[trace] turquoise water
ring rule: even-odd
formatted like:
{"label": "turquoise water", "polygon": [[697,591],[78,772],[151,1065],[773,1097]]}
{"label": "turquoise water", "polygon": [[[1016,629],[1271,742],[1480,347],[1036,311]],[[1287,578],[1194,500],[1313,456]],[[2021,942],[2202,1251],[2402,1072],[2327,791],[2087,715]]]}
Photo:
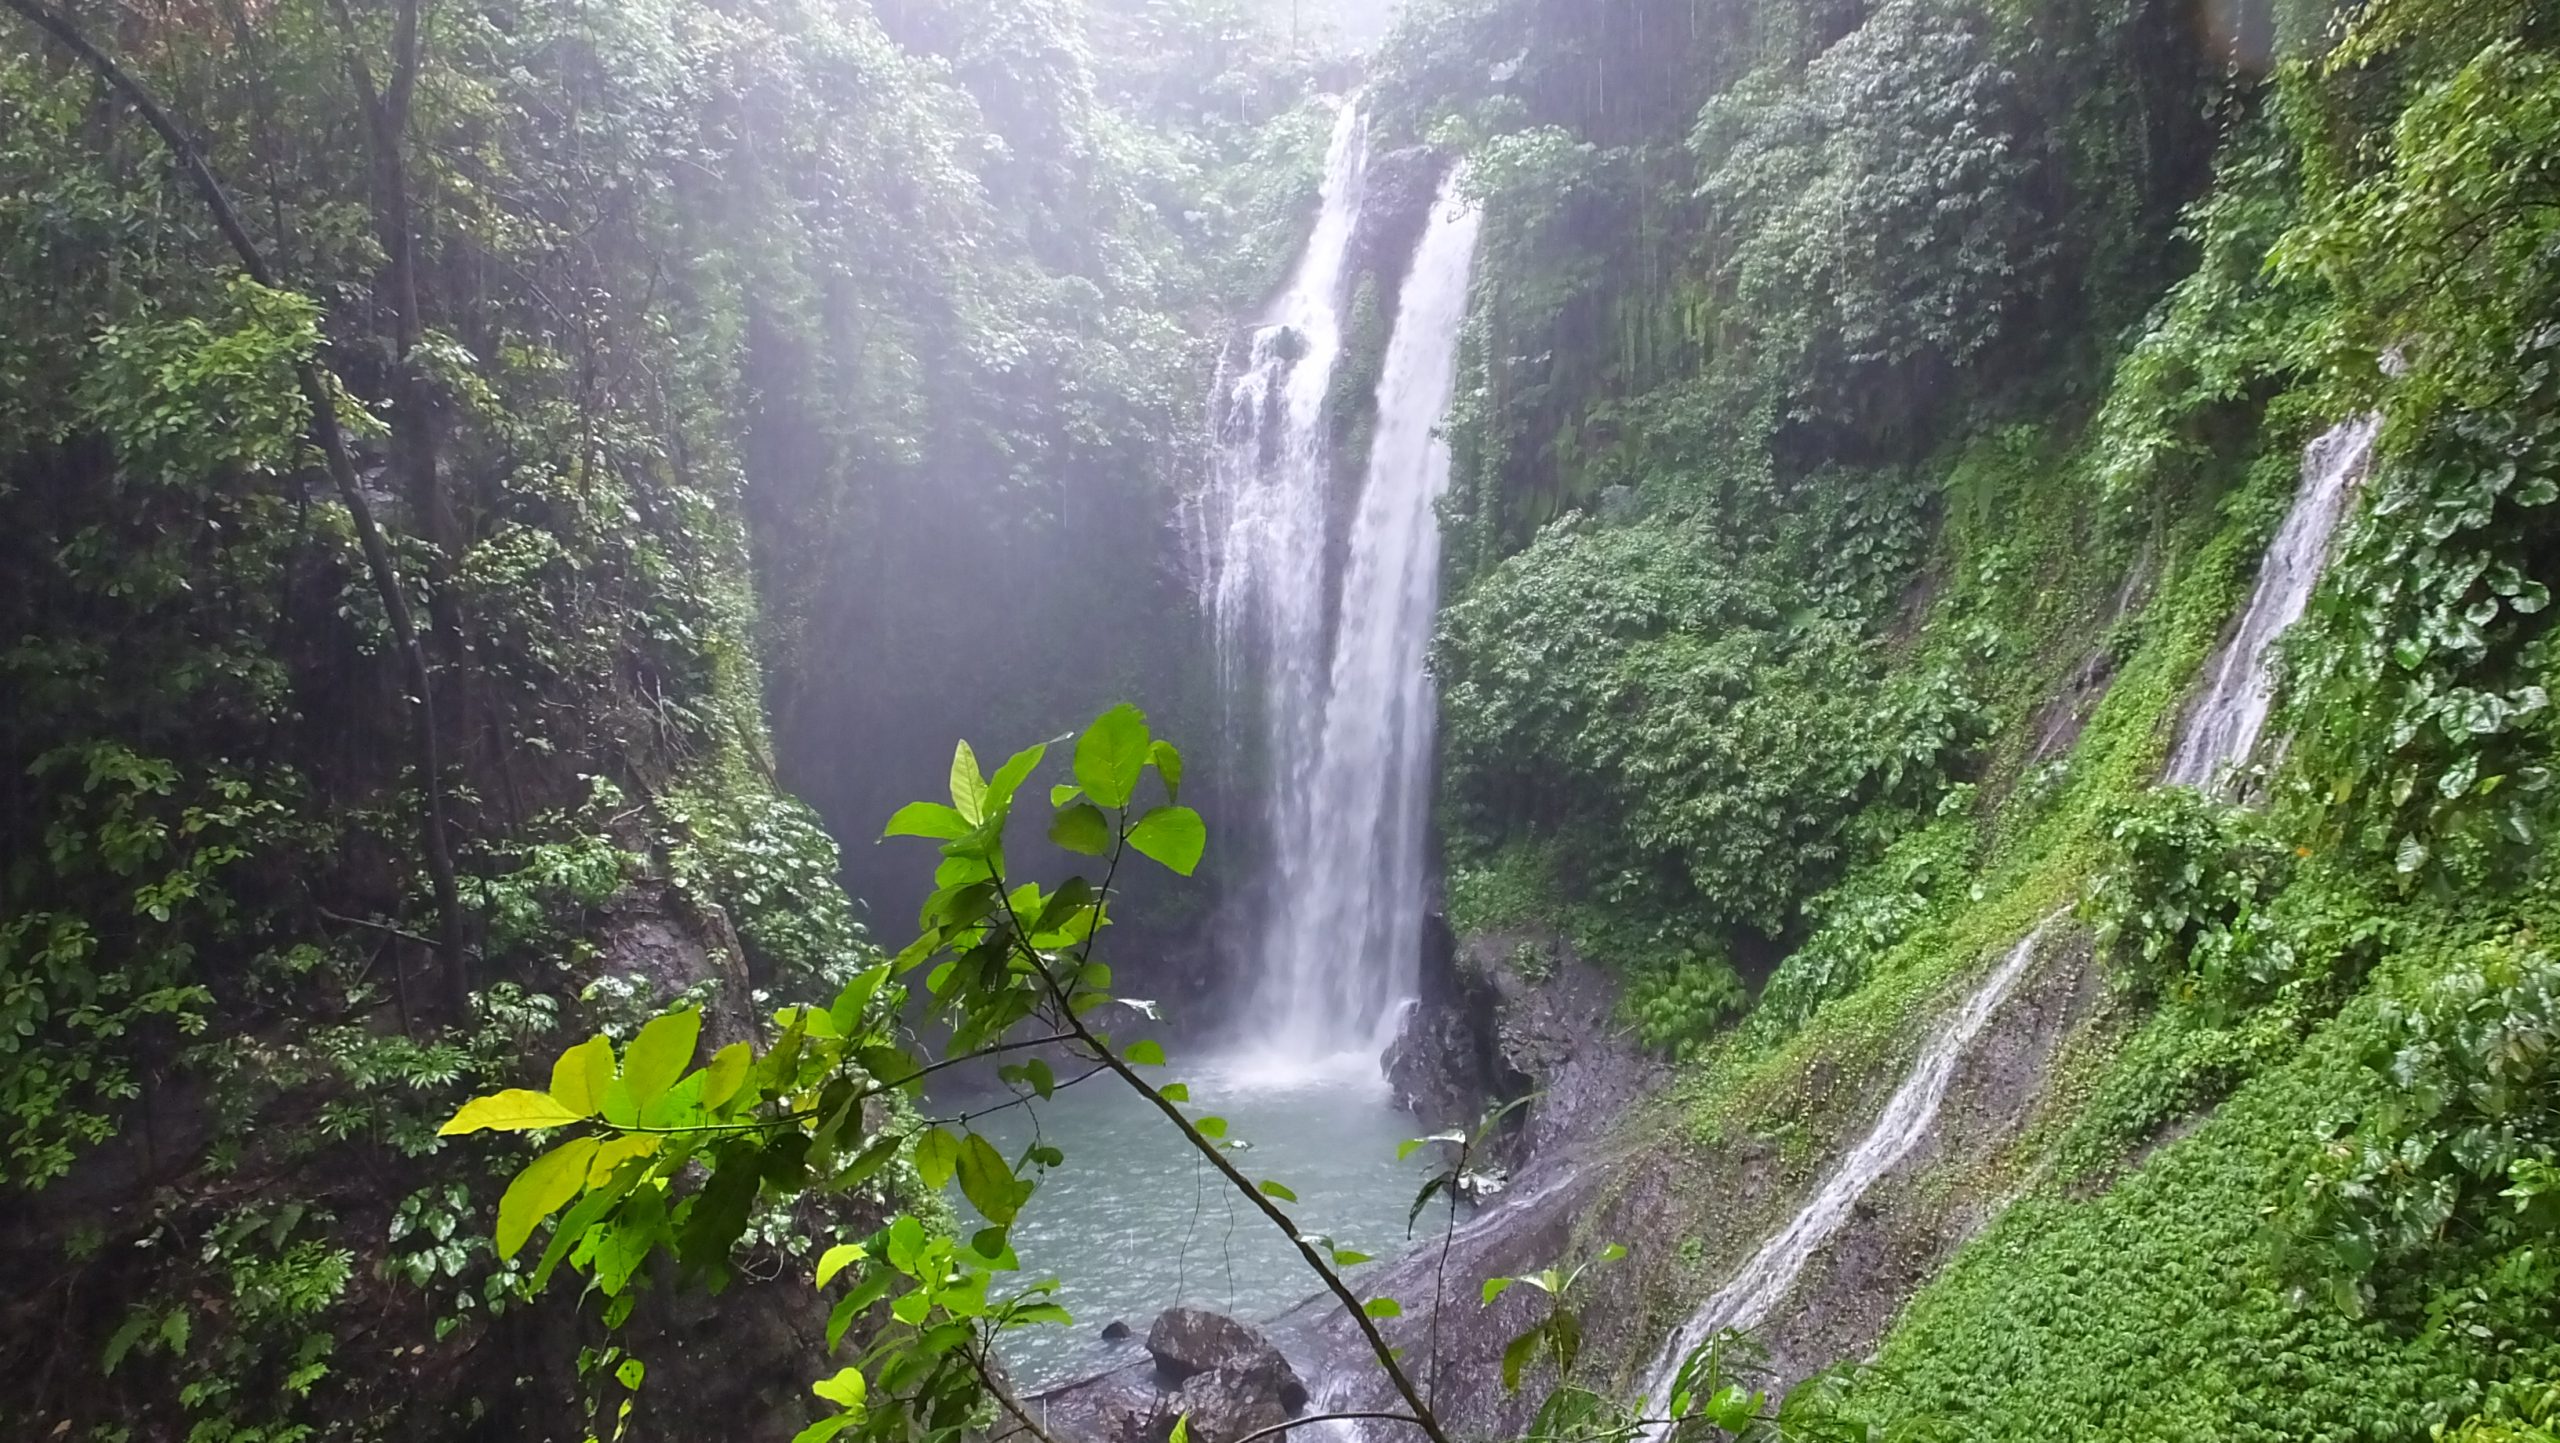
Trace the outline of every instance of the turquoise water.
{"label": "turquoise water", "polygon": [[[1016,1223],[1012,1237],[1027,1280],[1055,1276],[1074,1325],[1017,1332],[1004,1353],[1020,1387],[1036,1390],[1140,1358],[1144,1334],[1158,1312],[1179,1302],[1261,1321],[1323,1290],[1290,1243],[1143,1100],[1106,1073],[1041,1104],[984,1117],[976,1126],[1013,1156],[1037,1136],[1066,1154]],[[1184,1067],[1179,1058],[1163,1078],[1184,1080],[1192,1094],[1188,1112],[1226,1117],[1232,1158],[1250,1178],[1279,1180],[1299,1198],[1281,1205],[1305,1231],[1332,1235],[1340,1246],[1386,1260],[1405,1249],[1407,1210],[1432,1169],[1426,1150],[1400,1163],[1397,1145],[1419,1131],[1415,1119],[1394,1106],[1371,1058],[1346,1058],[1318,1067],[1225,1063]],[[1126,1321],[1136,1337],[1117,1346],[1102,1341],[1102,1329],[1112,1321]],[[981,1100],[952,1097],[939,1103],[968,1107]]]}

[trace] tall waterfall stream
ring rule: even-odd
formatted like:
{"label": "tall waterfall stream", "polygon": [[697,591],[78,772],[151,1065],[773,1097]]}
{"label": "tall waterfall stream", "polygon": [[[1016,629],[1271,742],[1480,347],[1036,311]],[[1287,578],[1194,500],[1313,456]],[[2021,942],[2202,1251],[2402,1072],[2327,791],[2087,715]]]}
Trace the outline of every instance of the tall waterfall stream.
{"label": "tall waterfall stream", "polygon": [[[1210,401],[1215,442],[1210,475],[1192,515],[1205,607],[1216,630],[1222,684],[1237,714],[1258,717],[1265,772],[1267,873],[1251,891],[1238,962],[1253,980],[1242,1043],[1191,1068],[1174,1059],[1196,1105],[1226,1117],[1255,1174],[1287,1184],[1300,1225],[1383,1259],[1404,1248],[1407,1208],[1428,1171],[1427,1158],[1398,1158],[1398,1143],[1419,1129],[1388,1094],[1379,1059],[1416,987],[1422,939],[1434,704],[1426,658],[1437,609],[1440,551],[1436,507],[1450,470],[1440,431],[1452,398],[1479,218],[1448,185],[1436,199],[1402,288],[1378,383],[1374,439],[1356,495],[1341,494],[1328,403],[1344,351],[1347,278],[1370,164],[1365,123],[1357,104],[1344,106],[1332,143],[1320,214],[1291,283],[1253,330]],[[1139,1356],[1135,1342],[1104,1345],[1098,1330],[1123,1319],[1142,1337],[1156,1310],[1184,1301],[1255,1319],[1303,1300],[1313,1284],[1291,1245],[1236,1200],[1149,1108],[1104,1082],[1060,1096],[1037,1123],[1070,1159],[1012,1235],[1028,1276],[1057,1275],[1076,1330],[1031,1329],[1009,1344],[1008,1362],[1031,1389]]]}

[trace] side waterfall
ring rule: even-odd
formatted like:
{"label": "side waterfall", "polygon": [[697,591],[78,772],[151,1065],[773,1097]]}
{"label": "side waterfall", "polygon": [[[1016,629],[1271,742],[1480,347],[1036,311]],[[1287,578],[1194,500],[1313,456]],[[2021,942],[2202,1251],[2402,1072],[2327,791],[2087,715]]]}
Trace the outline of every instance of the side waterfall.
{"label": "side waterfall", "polygon": [[[1667,1400],[1680,1366],[1691,1352],[1718,1332],[1756,1327],[1783,1301],[1814,1254],[1847,1224],[1860,1198],[1918,1144],[1935,1120],[1959,1061],[2030,966],[2045,933],[2042,926],[2021,941],[1931,1039],[1871,1130],[1843,1160],[1802,1210],[1740,1267],[1731,1280],[1696,1311],[1670,1340],[1645,1379],[1644,1396],[1655,1405]],[[1643,1443],[1661,1443],[1671,1432],[1668,1423],[1655,1423],[1646,1429]]]}
{"label": "side waterfall", "polygon": [[2369,467],[2382,422],[2377,414],[2346,420],[2314,440],[2305,451],[2297,497],[2270,546],[2238,631],[2211,665],[2210,684],[2178,741],[2164,780],[2173,784],[2202,787],[2219,781],[2227,771],[2246,765],[2257,748],[2277,687],[2276,641],[2301,618],[2325,568],[2333,538],[2355,487]]}
{"label": "side waterfall", "polygon": [[[2048,919],[2020,942],[1934,1034],[1870,1131],[1838,1165],[1807,1204],[1682,1325],[1645,1375],[1644,1396],[1652,1405],[1663,1405],[1685,1357],[1717,1333],[1759,1326],[1784,1300],[1815,1253],[1845,1226],[1859,1200],[1915,1147],[1933,1125],[1957,1064],[2029,968],[2042,938],[2058,918]],[[2382,423],[2366,415],[2331,428],[2307,448],[2295,501],[2268,550],[2258,582],[2235,637],[2211,664],[2209,688],[2180,734],[2165,782],[2201,786],[2246,763],[2258,746],[2278,683],[2276,641],[2304,614],[2355,486],[2369,466]],[[1642,1443],[1666,1443],[1670,1425],[1658,1422],[1645,1429]]]}
{"label": "side waterfall", "polygon": [[1444,185],[1405,279],[1378,389],[1375,438],[1339,558],[1326,554],[1332,469],[1323,402],[1341,346],[1343,252],[1357,219],[1362,123],[1347,112],[1323,217],[1279,320],[1254,335],[1252,367],[1231,384],[1204,545],[1229,696],[1256,695],[1268,719],[1271,872],[1251,941],[1257,987],[1257,1047],[1282,1074],[1329,1062],[1370,1076],[1418,977],[1435,704],[1426,666],[1437,605],[1440,546],[1435,505],[1447,482],[1450,456],[1439,434],[1455,388],[1457,345],[1466,307],[1480,216]]}

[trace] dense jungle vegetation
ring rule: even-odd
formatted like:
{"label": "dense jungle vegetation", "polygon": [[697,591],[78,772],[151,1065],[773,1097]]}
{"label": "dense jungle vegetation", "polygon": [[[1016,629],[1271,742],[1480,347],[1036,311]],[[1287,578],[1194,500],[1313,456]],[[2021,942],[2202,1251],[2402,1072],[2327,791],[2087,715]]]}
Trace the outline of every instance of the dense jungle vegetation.
{"label": "dense jungle vegetation", "polygon": [[[920,1098],[922,1078],[1026,1027],[1148,1098],[1277,1225],[1294,1199],[1166,1079],[1162,1044],[1104,1030],[1106,894],[1177,930],[1251,771],[1166,745],[1219,731],[1179,536],[1219,350],[1304,238],[1337,94],[1363,83],[1377,142],[1457,164],[1486,221],[1448,442],[1438,820],[1451,928],[1597,964],[1668,1084],[1597,1140],[1676,1179],[1654,1236],[1591,1216],[1504,1367],[1544,1400],[1538,1437],[1628,1439],[1651,1353],[1752,1240],[1716,1162],[1739,1137],[1801,1184],[1869,1120],[1949,992],[2060,912],[2098,977],[2024,1132],[1932,1185],[1982,1227],[1849,1370],[1772,1399],[1704,1353],[1673,1409],[1683,1438],[2550,1440],[2560,1414],[2560,1036],[2550,595],[2560,568],[2560,7],[2526,0],[1408,0],[1398,16],[1243,0],[0,0],[0,1421],[29,1436],[107,1440],[935,1436],[1039,1425],[1002,1384],[990,1339],[1063,1321],[1006,1243],[1057,1153],[1006,1154]],[[2157,785],[2184,709],[2249,589],[2315,435],[2370,412],[2381,441],[2307,618],[2287,639],[2277,722],[2235,794]],[[1406,1303],[1354,1288],[1352,1239],[1303,1238],[1310,1292],[1334,1288],[1436,1443],[1452,1434],[1388,1350]],[[1006,830],[1051,782],[1047,836],[1093,877],[1008,872]],[[1028,740],[1100,718],[988,772],[955,736]],[[1005,1063],[1026,1096],[1070,1082],[1045,1055]],[[1350,375],[1386,343],[1371,294]]]}

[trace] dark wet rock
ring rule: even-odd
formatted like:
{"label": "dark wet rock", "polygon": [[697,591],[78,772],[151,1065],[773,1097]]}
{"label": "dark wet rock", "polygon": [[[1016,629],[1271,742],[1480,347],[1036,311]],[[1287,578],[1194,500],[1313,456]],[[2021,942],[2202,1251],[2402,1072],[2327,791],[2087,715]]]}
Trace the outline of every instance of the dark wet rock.
{"label": "dark wet rock", "polygon": [[1133,1337],[1133,1330],[1128,1323],[1122,1320],[1115,1320],[1104,1326],[1101,1335],[1105,1341],[1116,1343],[1126,1341]]}
{"label": "dark wet rock", "polygon": [[1362,202],[1350,245],[1348,275],[1374,275],[1380,283],[1380,299],[1389,315],[1431,213],[1431,207],[1448,164],[1446,157],[1428,147],[1412,147],[1375,154],[1368,160]]}
{"label": "dark wet rock", "polygon": [[[1220,1367],[1190,1377],[1176,1393],[1173,1410],[1188,1418],[1188,1435],[1200,1443],[1231,1443],[1246,1436],[1287,1422],[1305,1402],[1304,1388],[1298,1387],[1292,1405],[1271,1373],[1261,1369]],[[1288,1382],[1295,1387],[1295,1373],[1288,1373]]]}
{"label": "dark wet rock", "polygon": [[1304,1404],[1307,1390],[1272,1338],[1258,1329],[1222,1314],[1196,1308],[1174,1307],[1159,1315],[1149,1332],[1146,1345],[1163,1381],[1182,1384],[1204,1374],[1219,1373],[1253,1381],[1292,1409]]}
{"label": "dark wet rock", "polygon": [[1663,1076],[1661,1065],[1646,1055],[1618,1019],[1619,986],[1612,976],[1584,960],[1561,935],[1526,929],[1489,934],[1427,949],[1421,993],[1387,1059],[1387,1073],[1400,1101],[1433,1127],[1467,1127],[1498,1103],[1535,1094],[1501,1142],[1498,1156],[1516,1172],[1581,1139],[1599,1136],[1616,1126],[1629,1106],[1653,1090]]}

